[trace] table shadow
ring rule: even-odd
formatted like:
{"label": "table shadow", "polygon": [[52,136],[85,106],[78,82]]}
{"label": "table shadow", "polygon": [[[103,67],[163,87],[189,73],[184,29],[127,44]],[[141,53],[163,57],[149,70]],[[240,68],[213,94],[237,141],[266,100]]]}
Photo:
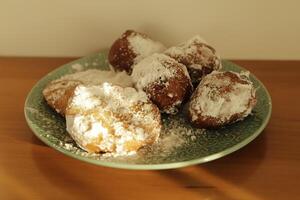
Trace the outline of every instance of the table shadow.
{"label": "table shadow", "polygon": [[[222,198],[226,199],[231,197],[219,190],[221,189],[219,183],[223,181],[232,185],[237,185],[242,189],[242,183],[248,180],[252,175],[259,168],[263,161],[265,156],[267,144],[267,135],[265,130],[258,138],[243,148],[231,154],[219,159],[206,163],[180,169],[163,170],[154,172],[176,183],[179,187],[187,189],[202,197],[214,197],[215,194],[222,195]],[[64,188],[64,191],[73,196],[75,191],[81,190],[75,194],[79,199],[94,198],[99,198],[110,194],[103,188],[99,188],[97,184],[89,182],[87,178],[82,176],[82,174],[89,176],[89,172],[97,176],[95,171],[99,171],[99,167],[82,162],[65,156],[61,154],[61,162],[57,162],[59,156],[43,156],[37,148],[32,148],[32,156],[38,169],[44,176],[47,180],[57,187]],[[32,138],[32,142],[39,145],[46,145],[33,135]],[[76,170],[71,168],[79,168],[83,173],[78,173],[78,169]],[[98,179],[95,177],[90,177],[93,179]],[[101,176],[97,178],[101,180]]]}
{"label": "table shadow", "polygon": [[216,160],[212,162],[205,163],[202,165],[197,165],[196,167],[207,170],[209,172],[218,176],[236,183],[240,184],[248,180],[248,179],[260,166],[263,162],[266,154],[267,146],[267,132],[263,131],[259,137],[243,148],[231,154],[220,159]]}
{"label": "table shadow", "polygon": [[[100,177],[97,177],[97,172],[99,172],[99,166],[92,165],[67,157],[62,154],[57,154],[57,152],[51,152],[50,155],[43,155],[38,148],[32,148],[31,152],[32,156],[37,168],[40,172],[52,185],[65,193],[67,193],[67,197],[74,199],[101,199],[101,197],[108,197],[109,193],[97,186],[97,182],[101,181]],[[45,194],[44,198],[49,198],[49,194]],[[54,194],[50,195],[53,197]]]}
{"label": "table shadow", "polygon": [[[263,162],[265,156],[267,145],[267,139],[266,132],[262,132],[260,136],[255,140],[243,148],[231,154],[216,160],[206,163],[200,164],[186,168],[157,171],[161,175],[170,179],[175,182],[180,186],[188,189],[192,189],[197,192],[203,196],[203,191],[213,190],[220,193],[221,196],[223,192],[220,189],[220,185],[228,183],[230,185],[237,186],[241,188],[243,182],[247,181],[260,166]],[[224,198],[228,197],[230,199],[232,198],[226,195],[221,197]]]}

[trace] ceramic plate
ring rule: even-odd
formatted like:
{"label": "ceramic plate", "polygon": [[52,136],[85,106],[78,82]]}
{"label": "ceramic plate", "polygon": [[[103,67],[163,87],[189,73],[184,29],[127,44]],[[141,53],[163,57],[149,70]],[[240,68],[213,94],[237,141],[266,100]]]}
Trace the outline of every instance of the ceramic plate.
{"label": "ceramic plate", "polygon": [[[74,158],[94,164],[110,167],[132,169],[165,169],[182,167],[190,165],[202,163],[217,159],[233,152],[241,148],[253,140],[260,134],[267,124],[270,118],[271,112],[271,98],[263,84],[253,75],[249,75],[257,90],[258,102],[251,115],[244,120],[217,130],[205,130],[193,128],[189,124],[185,122],[180,114],[175,116],[163,116],[164,133],[161,137],[166,139],[165,146],[153,147],[147,150],[143,150],[138,155],[126,157],[113,157],[105,155],[90,154],[78,148],[74,142],[66,132],[65,121],[61,116],[56,113],[47,105],[42,96],[42,91],[46,84],[50,81],[58,78],[65,74],[72,73],[80,68],[87,69],[95,68],[99,69],[108,70],[108,64],[106,58],[107,53],[97,53],[77,60],[62,66],[51,72],[40,80],[32,89],[28,95],[25,104],[24,111],[27,122],[33,132],[38,138],[51,147],[65,154]],[[244,69],[228,61],[222,60],[224,70],[230,70],[238,72]],[[175,130],[174,125],[178,126]]]}

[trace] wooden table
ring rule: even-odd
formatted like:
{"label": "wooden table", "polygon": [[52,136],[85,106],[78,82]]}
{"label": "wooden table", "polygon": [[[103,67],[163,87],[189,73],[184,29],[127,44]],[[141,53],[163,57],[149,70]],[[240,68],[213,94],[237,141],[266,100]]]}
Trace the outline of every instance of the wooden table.
{"label": "wooden table", "polygon": [[34,84],[44,75],[55,68],[74,59],[75,58],[0,58],[0,199],[139,199],[204,199],[208,200],[221,199],[252,199],[256,200],[265,199],[300,199],[300,108],[299,104],[300,92],[300,61],[235,61],[239,64],[249,69],[266,85],[273,99],[273,111],[270,123],[261,135],[254,141],[241,150],[223,158],[208,163],[175,170],[153,171],[137,171],[114,169],[92,165],[68,157],[45,145],[36,138],[28,127],[24,119],[23,108],[26,95]]}

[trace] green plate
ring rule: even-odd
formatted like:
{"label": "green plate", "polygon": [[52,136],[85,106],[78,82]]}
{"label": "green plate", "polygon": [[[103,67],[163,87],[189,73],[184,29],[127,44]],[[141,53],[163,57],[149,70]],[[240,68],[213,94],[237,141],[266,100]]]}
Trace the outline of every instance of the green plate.
{"label": "green plate", "polygon": [[[269,94],[265,87],[254,75],[249,75],[257,90],[258,102],[252,114],[242,121],[236,123],[217,130],[204,130],[194,128],[184,121],[181,114],[174,116],[163,116],[164,133],[161,136],[166,138],[172,134],[179,138],[175,138],[176,144],[180,141],[180,145],[174,145],[167,150],[158,146],[150,148],[150,150],[143,150],[137,156],[119,157],[113,157],[94,154],[90,154],[78,148],[74,142],[69,136],[66,131],[65,120],[57,114],[47,105],[42,96],[42,90],[49,81],[56,79],[66,74],[74,72],[76,67],[80,66],[86,69],[94,68],[108,70],[108,64],[106,59],[107,53],[98,53],[79,59],[62,66],[51,72],[40,80],[32,89],[28,95],[25,104],[24,110],[26,119],[29,126],[38,138],[51,147],[65,154],[74,158],[94,164],[110,167],[132,169],[139,169],[143,170],[150,169],[164,169],[177,168],[206,162],[217,159],[233,152],[241,148],[253,140],[260,134],[267,124],[270,118],[271,112],[271,99]],[[230,70],[238,72],[244,69],[228,61],[223,60],[224,70]],[[178,129],[173,128],[174,123],[180,124]]]}

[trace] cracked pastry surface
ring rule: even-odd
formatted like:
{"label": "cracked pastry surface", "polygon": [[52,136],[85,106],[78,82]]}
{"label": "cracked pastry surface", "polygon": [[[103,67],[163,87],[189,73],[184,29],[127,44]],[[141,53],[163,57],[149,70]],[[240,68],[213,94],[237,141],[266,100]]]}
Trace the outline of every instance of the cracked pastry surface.
{"label": "cracked pastry surface", "polygon": [[143,146],[152,144],[158,139],[161,129],[161,122],[160,113],[157,107],[150,102],[146,94],[141,91],[137,91],[133,88],[129,87],[125,88],[107,83],[94,86],[88,86],[80,85],[75,88],[74,93],[69,102],[66,112],[66,117],[67,131],[81,148],[89,152],[107,152],[116,153],[122,155],[128,155],[134,153]]}

